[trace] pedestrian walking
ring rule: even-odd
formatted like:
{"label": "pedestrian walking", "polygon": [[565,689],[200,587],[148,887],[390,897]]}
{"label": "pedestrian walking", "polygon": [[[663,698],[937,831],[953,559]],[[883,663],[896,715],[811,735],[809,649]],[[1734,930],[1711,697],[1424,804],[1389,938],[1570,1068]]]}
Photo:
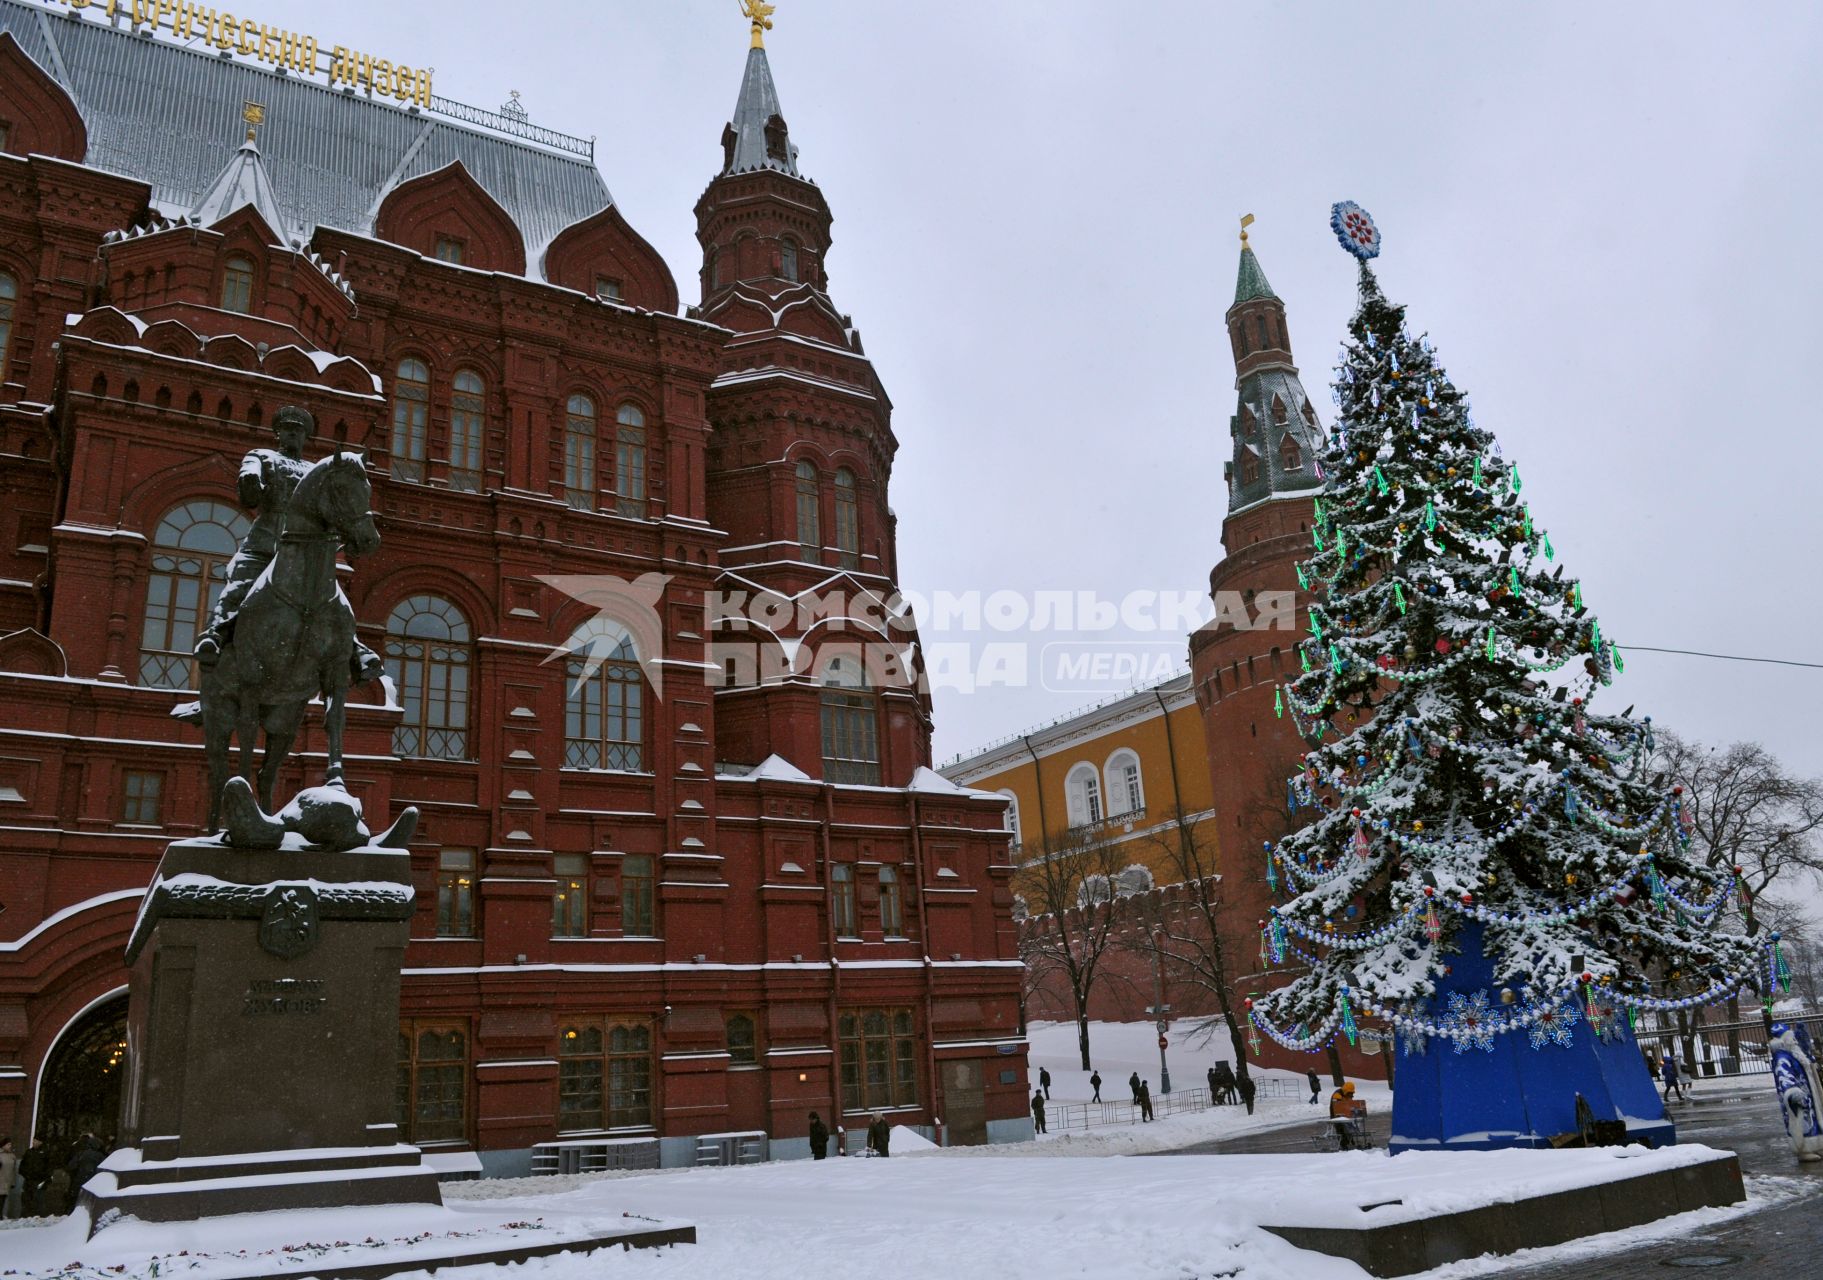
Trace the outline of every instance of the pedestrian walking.
{"label": "pedestrian walking", "polygon": [[32,1217],[48,1215],[51,1211],[46,1207],[46,1183],[52,1168],[49,1151],[42,1137],[36,1137],[20,1158],[20,1176],[22,1184],[24,1215]]}
{"label": "pedestrian walking", "polygon": [[1253,1115],[1256,1092],[1256,1086],[1250,1074],[1242,1074],[1239,1078],[1237,1085],[1240,1097],[1249,1115]]}
{"label": "pedestrian walking", "polygon": [[822,1160],[826,1158],[829,1138],[829,1130],[816,1111],[809,1113],[809,1143],[813,1160]]}
{"label": "pedestrian walking", "polygon": [[889,1156],[890,1128],[882,1115],[876,1113],[868,1128],[868,1149],[876,1156],[883,1158]]}
{"label": "pedestrian walking", "polygon": [[1139,1104],[1140,1096],[1141,1080],[1136,1071],[1130,1075],[1129,1083],[1134,1105]]}
{"label": "pedestrian walking", "polygon": [[1103,1100],[1100,1097],[1100,1091],[1102,1080],[1097,1071],[1092,1073],[1089,1081],[1093,1091],[1092,1102],[1099,1103]]}
{"label": "pedestrian walking", "polygon": [[1036,1134],[1043,1134],[1047,1132],[1046,1123],[1046,1100],[1042,1090],[1035,1090],[1031,1102],[1031,1108],[1034,1121]]}
{"label": "pedestrian walking", "polygon": [[87,1133],[67,1165],[67,1170],[70,1176],[70,1187],[72,1199],[85,1183],[96,1174],[104,1157],[100,1140],[92,1133]]}
{"label": "pedestrian walking", "polygon": [[1310,1090],[1309,1104],[1314,1105],[1318,1102],[1321,1087],[1321,1082],[1315,1070],[1311,1069],[1307,1073],[1307,1080]]}
{"label": "pedestrian walking", "polygon": [[1677,1094],[1680,1101],[1687,1101],[1687,1093],[1681,1081],[1675,1058],[1668,1052],[1662,1060],[1660,1070],[1662,1079],[1664,1083],[1663,1096],[1664,1101],[1669,1102],[1673,1093]]}
{"label": "pedestrian walking", "polygon": [[1040,1084],[1045,1099],[1049,1100],[1052,1082],[1051,1076],[1047,1068],[1041,1068],[1040,1075]]}
{"label": "pedestrian walking", "polygon": [[1213,1065],[1207,1070],[1206,1078],[1211,1107],[1220,1102],[1220,1093],[1217,1075]]}
{"label": "pedestrian walking", "polygon": [[1150,1122],[1154,1117],[1151,1096],[1148,1081],[1142,1080],[1139,1085],[1138,1098],[1142,1122]]}
{"label": "pedestrian walking", "polygon": [[0,1135],[0,1217],[15,1218],[22,1216],[19,1192],[18,1161],[10,1136]]}

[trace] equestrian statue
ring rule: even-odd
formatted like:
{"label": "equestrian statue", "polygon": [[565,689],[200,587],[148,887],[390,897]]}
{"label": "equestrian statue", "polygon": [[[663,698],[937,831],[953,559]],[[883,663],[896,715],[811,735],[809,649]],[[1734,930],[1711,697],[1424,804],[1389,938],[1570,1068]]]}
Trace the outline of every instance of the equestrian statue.
{"label": "equestrian statue", "polygon": [[[343,783],[343,736],[348,688],[379,676],[382,660],[356,639],[354,614],[335,576],[339,554],[367,555],[379,547],[364,457],[341,447],[313,464],[302,459],[304,441],[314,432],[314,419],[305,409],[287,405],[273,416],[279,449],[254,449],[243,460],[238,487],[243,504],[258,514],[226,570],[226,582],[195,652],[201,673],[199,701],[175,708],[173,716],[202,725],[209,772],[209,830],[222,830],[235,847],[278,848],[289,831],[316,845],[347,848],[370,842],[357,803]],[[275,815],[273,789],[312,698],[323,701],[327,759],[325,786],[308,788]],[[402,845],[416,819],[409,809],[376,845]],[[253,790],[255,738],[264,730],[264,757]],[[230,742],[239,745],[239,768],[229,776]]]}

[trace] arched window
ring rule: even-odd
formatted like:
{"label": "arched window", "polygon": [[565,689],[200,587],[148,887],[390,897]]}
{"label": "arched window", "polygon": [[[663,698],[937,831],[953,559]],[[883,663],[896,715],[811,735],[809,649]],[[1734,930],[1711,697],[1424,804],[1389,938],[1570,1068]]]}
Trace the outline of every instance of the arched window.
{"label": "arched window", "polygon": [[819,474],[816,464],[808,458],[797,463],[795,472],[796,512],[797,534],[804,560],[818,560],[821,545],[820,522],[820,493]]}
{"label": "arched window", "polygon": [[707,272],[710,289],[719,288],[722,282],[721,275],[720,250],[715,247],[711,247],[708,252]]}
{"label": "arched window", "polygon": [[1258,343],[1262,349],[1267,348],[1270,344],[1267,328],[1265,315],[1262,313],[1255,316]]}
{"label": "arched window", "polygon": [[564,452],[564,488],[567,504],[577,510],[594,511],[596,506],[596,405],[587,395],[575,394],[567,401]]}
{"label": "arched window", "polygon": [[1021,842],[1019,808],[1017,796],[1009,790],[1002,790],[997,793],[1008,801],[1003,821],[1005,830],[1013,835],[1012,846],[1017,849]]}
{"label": "arched window", "polygon": [[605,1036],[601,1025],[590,1020],[560,1028],[558,1046],[558,1106],[557,1127],[559,1132],[599,1130],[603,1125],[604,1052]]}
{"label": "arched window", "polygon": [[1288,431],[1282,438],[1279,452],[1282,469],[1286,471],[1294,471],[1302,468],[1302,458],[1301,449],[1292,435]]}
{"label": "arched window", "polygon": [[780,273],[784,279],[794,282],[799,281],[799,252],[797,243],[791,237],[786,237],[781,240],[780,253]]}
{"label": "arched window", "polygon": [[254,269],[252,261],[244,256],[236,255],[228,258],[224,264],[221,298],[222,310],[245,314],[251,312]]}
{"label": "arched window", "polygon": [[632,638],[613,624],[597,618],[578,626],[566,644],[566,735],[564,768],[639,771],[643,769],[644,709],[643,705],[644,679]]}
{"label": "arched window", "polygon": [[424,480],[429,393],[429,371],[425,363],[414,357],[406,357],[398,366],[393,396],[393,411],[390,447],[392,476],[397,479],[418,482]]}
{"label": "arched window", "polygon": [[823,670],[821,706],[822,752],[825,779],[832,782],[878,786],[880,779],[876,698],[868,689],[865,672],[858,658],[839,656],[832,658]]}
{"label": "arched window", "polygon": [[895,868],[883,865],[879,872],[880,916],[882,931],[886,937],[902,937],[904,932],[901,888]]}
{"label": "arched window", "polygon": [[0,382],[5,382],[10,352],[10,341],[17,295],[17,283],[12,275],[0,271]]}
{"label": "arched window", "polygon": [[251,525],[244,515],[223,503],[201,500],[176,507],[160,521],[153,538],[152,559],[142,631],[139,683],[146,686],[176,689],[197,689],[193,648],[211,614],[225,582],[226,567]]}
{"label": "arched window", "polygon": [[1107,811],[1112,816],[1137,813],[1145,808],[1140,762],[1136,753],[1129,749],[1121,749],[1110,756],[1105,768]]}
{"label": "arched window", "polygon": [[838,937],[858,937],[855,921],[855,904],[852,865],[838,863],[831,866],[832,908],[832,920],[834,931]]}
{"label": "arched window", "polygon": [[1100,822],[1103,815],[1102,796],[1099,778],[1093,764],[1079,763],[1071,769],[1066,779],[1067,807],[1070,824],[1075,828]]}
{"label": "arched window", "polygon": [[645,421],[642,411],[634,404],[624,404],[618,410],[617,419],[615,472],[616,511],[623,516],[643,516],[646,511],[646,442]]}
{"label": "arched window", "polygon": [[466,728],[471,676],[471,628],[458,607],[435,596],[413,596],[397,604],[389,615],[384,653],[386,670],[403,710],[403,718],[393,731],[393,751],[398,756],[461,759],[468,757]]}
{"label": "arched window", "polygon": [[467,369],[457,371],[452,384],[451,421],[449,456],[449,484],[452,489],[473,492],[481,490],[484,427],[486,403],[484,382],[479,374]]}
{"label": "arched window", "polygon": [[399,1034],[397,1095],[399,1132],[409,1142],[458,1141],[467,1138],[468,1038],[465,1026],[405,1022]]}
{"label": "arched window", "polygon": [[855,476],[848,468],[840,468],[835,474],[835,530],[839,565],[844,568],[859,569],[860,563],[859,510]]}

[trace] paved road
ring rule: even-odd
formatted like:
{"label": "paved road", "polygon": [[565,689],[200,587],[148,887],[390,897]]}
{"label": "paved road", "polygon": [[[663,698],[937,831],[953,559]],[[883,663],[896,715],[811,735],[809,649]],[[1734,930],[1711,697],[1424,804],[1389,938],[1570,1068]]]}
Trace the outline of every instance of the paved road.
{"label": "paved road", "polygon": [[[1737,1088],[1709,1085],[1693,1102],[1672,1105],[1672,1114],[1681,1140],[1736,1151],[1745,1175],[1776,1175],[1798,1180],[1799,1197],[1704,1231],[1638,1247],[1624,1254],[1511,1267],[1500,1274],[1513,1280],[1660,1280],[1687,1272],[1763,1280],[1814,1280],[1823,1275],[1823,1164],[1800,1165],[1793,1157],[1782,1128],[1768,1077],[1750,1077]],[[1310,1123],[1201,1144],[1172,1154],[1306,1153],[1312,1149],[1311,1134],[1321,1125],[1317,1107]],[[1375,1115],[1368,1122],[1378,1144],[1384,1145],[1389,1127],[1388,1116]]]}

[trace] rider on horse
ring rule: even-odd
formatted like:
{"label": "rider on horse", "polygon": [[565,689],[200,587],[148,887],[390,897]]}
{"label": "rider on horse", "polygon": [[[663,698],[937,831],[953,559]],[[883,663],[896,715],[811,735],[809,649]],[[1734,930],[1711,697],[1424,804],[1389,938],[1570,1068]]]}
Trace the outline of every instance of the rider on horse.
{"label": "rider on horse", "polygon": [[[314,419],[306,409],[288,405],[275,412],[273,425],[279,449],[255,448],[245,456],[239,473],[239,494],[243,505],[257,512],[255,520],[226,569],[226,579],[209,624],[194,648],[200,666],[213,667],[229,637],[245,596],[276,555],[293,492],[311,464],[302,459],[304,443],[314,432]],[[380,656],[356,639],[351,663],[355,683],[363,683],[378,677],[384,668]]]}

